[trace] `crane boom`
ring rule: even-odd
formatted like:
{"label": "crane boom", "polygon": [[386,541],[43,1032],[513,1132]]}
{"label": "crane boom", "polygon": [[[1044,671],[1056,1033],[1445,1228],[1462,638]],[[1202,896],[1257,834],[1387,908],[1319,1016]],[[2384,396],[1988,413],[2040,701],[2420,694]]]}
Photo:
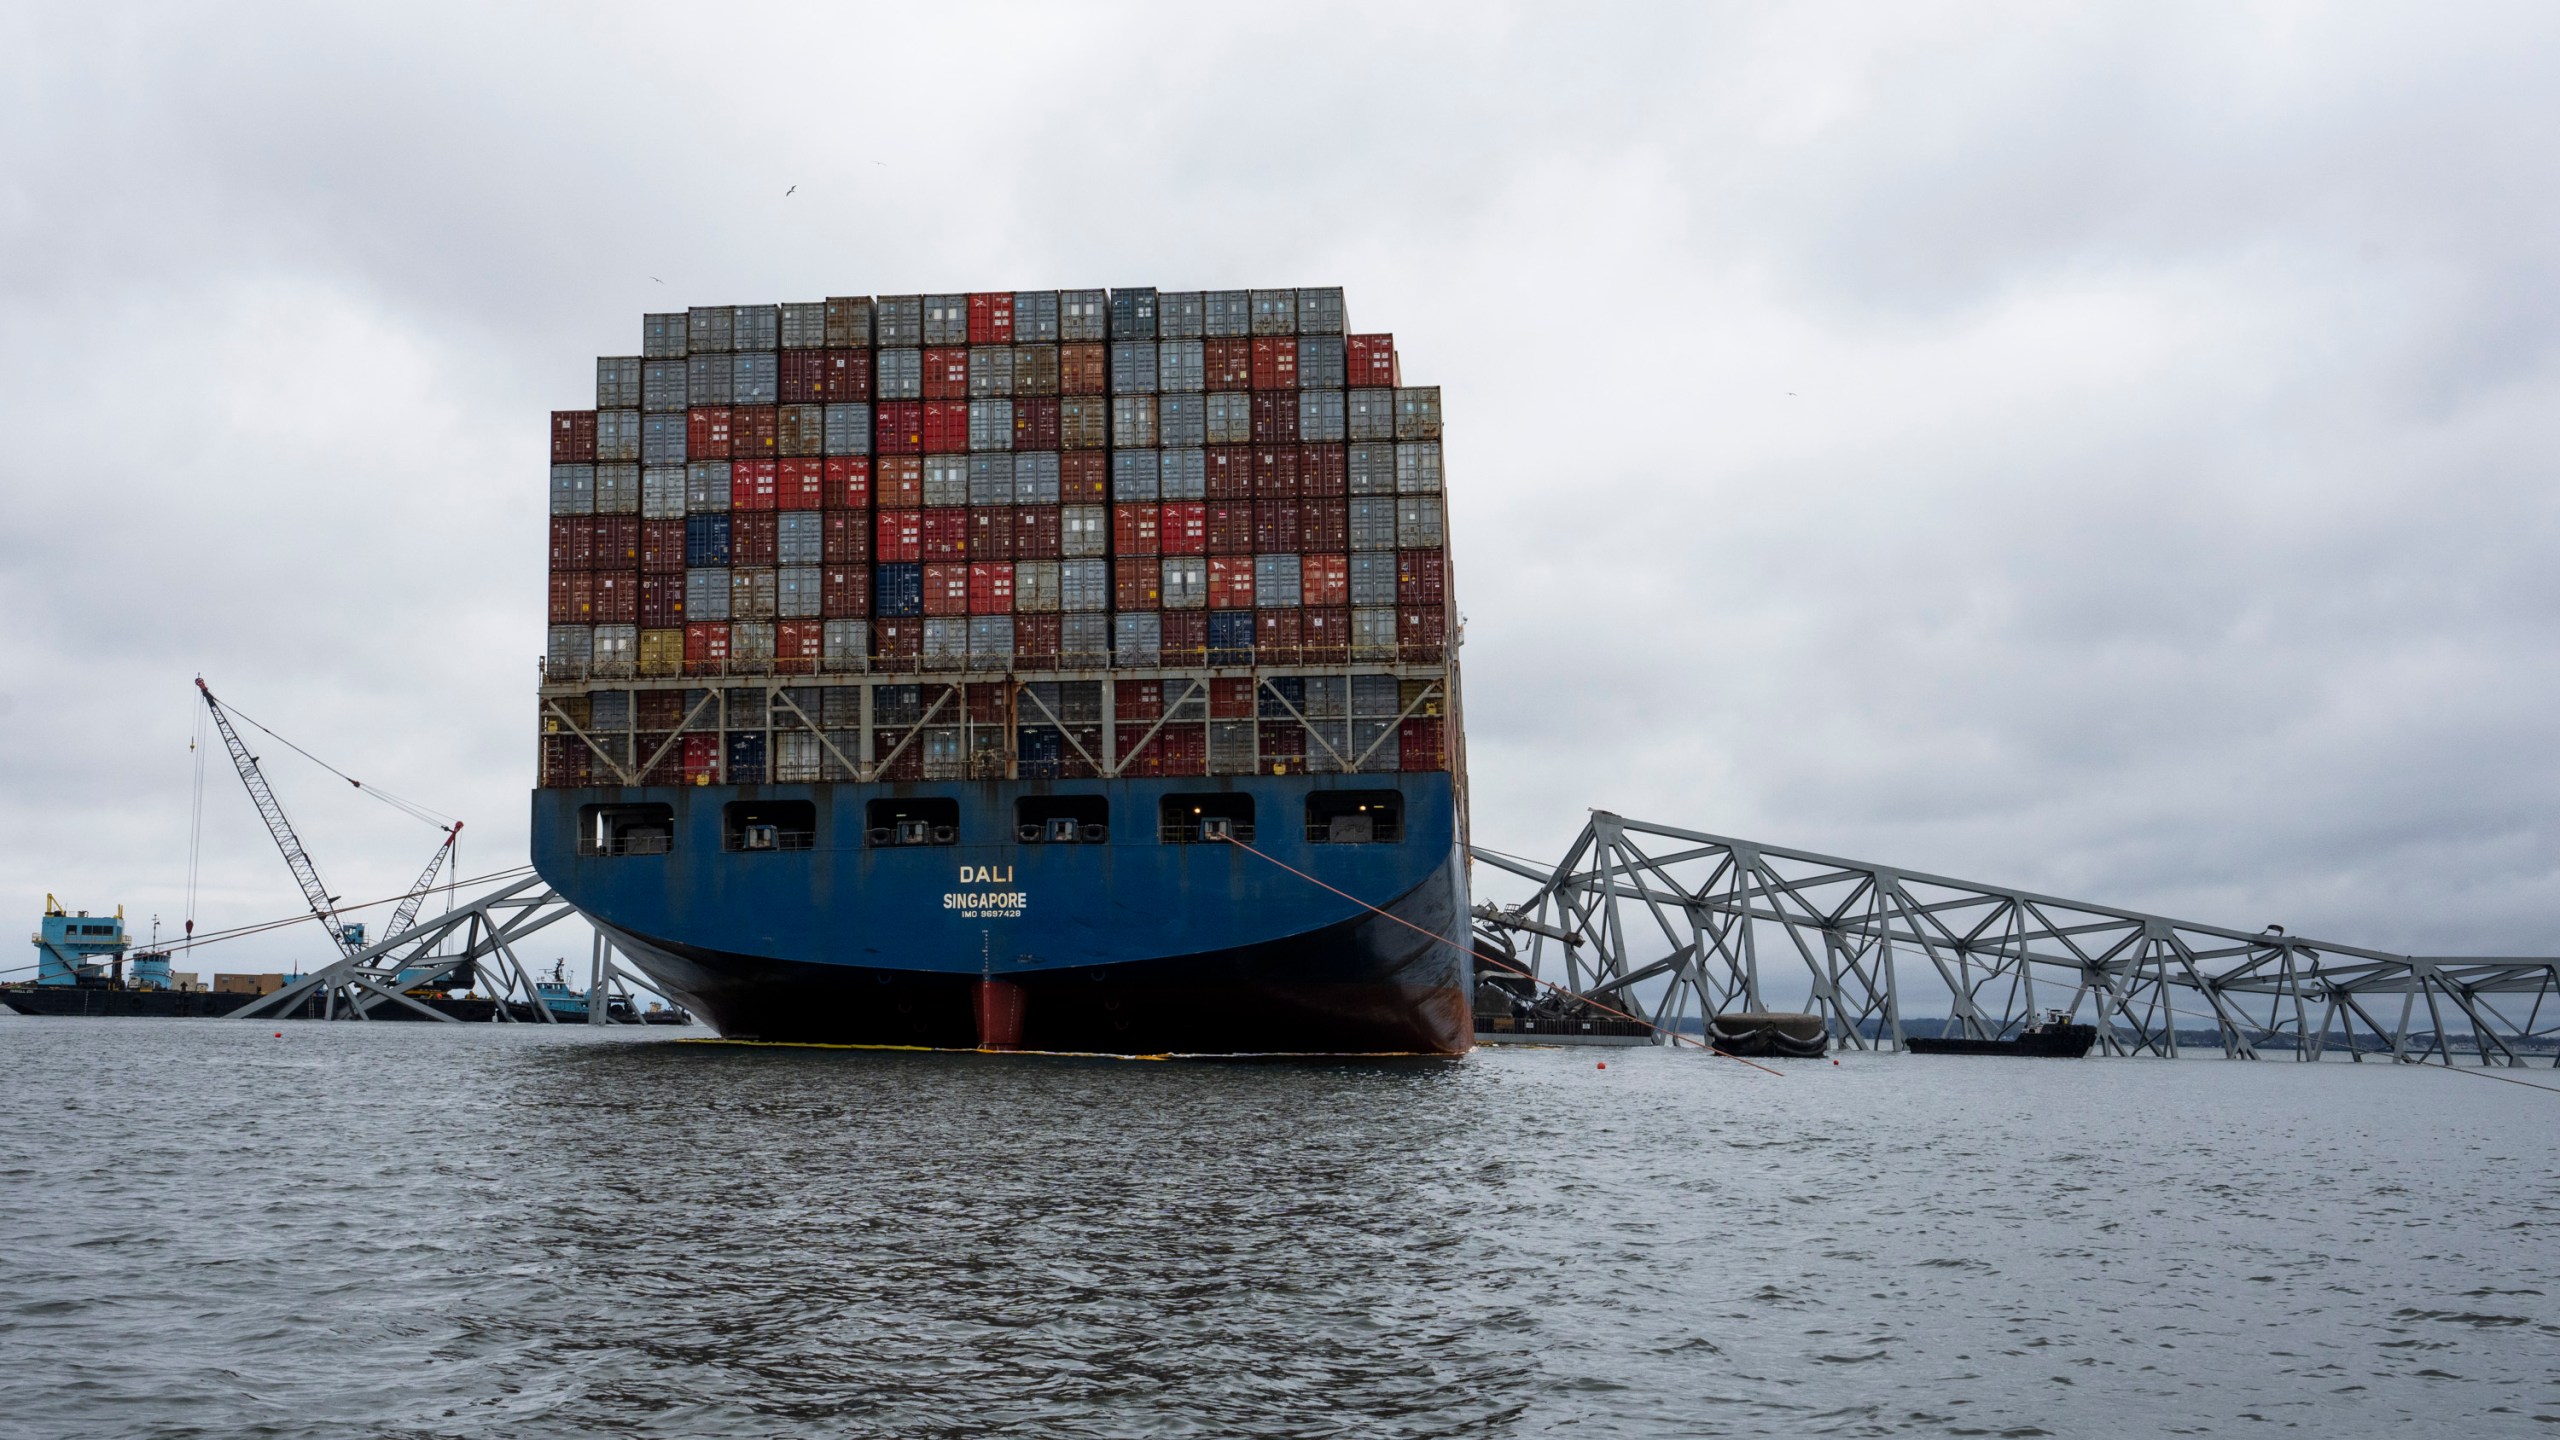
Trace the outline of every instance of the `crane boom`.
{"label": "crane boom", "polygon": [[413,922],[439,871],[455,848],[462,822],[456,821],[448,830],[427,865],[400,903],[381,938],[385,939],[405,933]]}
{"label": "crane boom", "polygon": [[258,758],[251,754],[200,676],[195,681],[227,747],[239,776],[304,894],[312,912],[341,950],[350,953],[361,946],[352,944],[324,883],[259,767]]}

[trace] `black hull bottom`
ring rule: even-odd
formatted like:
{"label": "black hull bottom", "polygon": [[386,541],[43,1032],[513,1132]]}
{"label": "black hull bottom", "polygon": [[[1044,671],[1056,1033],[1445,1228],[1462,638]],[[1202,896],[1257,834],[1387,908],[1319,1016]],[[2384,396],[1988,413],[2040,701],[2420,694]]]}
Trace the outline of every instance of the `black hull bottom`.
{"label": "black hull bottom", "polygon": [[2028,1035],[2009,1040],[1989,1040],[1906,1037],[1905,1049],[1912,1054],[1987,1055],[2035,1058],[2083,1058],[2094,1044],[2094,1028],[2089,1028],[2086,1034]]}
{"label": "black hull bottom", "polygon": [[[120,990],[103,987],[67,986],[0,987],[0,1005],[27,1016],[113,1018],[221,1018],[259,998],[237,993]],[[496,1018],[496,1001],[448,998],[421,1001],[456,1021],[487,1021]],[[301,1000],[289,1012],[260,1014],[259,1020],[323,1019],[323,1001],[315,995]],[[381,1001],[367,1011],[367,1019],[426,1022],[428,1018],[402,1005]]]}
{"label": "black hull bottom", "polygon": [[[1020,988],[1020,1050],[1107,1054],[1462,1053],[1471,1046],[1472,1024],[1466,975],[1464,918],[1449,884],[1419,887],[1388,909],[1426,934],[1377,916],[1363,916],[1320,931],[1223,951],[1114,965],[1026,971],[993,977]],[[783,1042],[951,1048],[979,1048],[978,975],[798,962],[672,946],[614,931],[614,939],[663,991],[728,1038]]]}

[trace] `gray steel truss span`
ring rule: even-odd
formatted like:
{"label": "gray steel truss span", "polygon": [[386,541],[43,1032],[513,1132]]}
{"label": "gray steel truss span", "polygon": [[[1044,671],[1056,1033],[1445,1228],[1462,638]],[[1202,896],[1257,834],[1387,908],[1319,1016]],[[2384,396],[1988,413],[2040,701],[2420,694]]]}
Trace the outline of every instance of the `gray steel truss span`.
{"label": "gray steel truss span", "polygon": [[1477,917],[1543,979],[1654,1020],[1658,1041],[1715,1013],[1765,1009],[1764,982],[1790,996],[1804,990],[1841,1048],[1902,1050],[1906,1015],[1947,1015],[1949,1035],[2004,1039],[2053,1009],[2097,1027],[2102,1054],[2178,1056],[2181,1034],[2212,1033],[2226,1058],[2351,1056],[2509,1067],[2560,1065],[2560,958],[2406,956],[2264,930],[2247,932],[1595,813],[1560,861],[1550,866],[1476,848],[1478,890],[1528,891],[1514,906],[1479,905]]}

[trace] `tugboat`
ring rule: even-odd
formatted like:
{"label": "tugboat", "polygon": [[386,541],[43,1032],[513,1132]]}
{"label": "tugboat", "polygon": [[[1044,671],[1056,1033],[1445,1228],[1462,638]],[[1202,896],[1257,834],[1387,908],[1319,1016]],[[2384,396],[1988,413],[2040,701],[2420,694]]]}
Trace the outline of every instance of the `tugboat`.
{"label": "tugboat", "polygon": [[1952,1037],[1906,1037],[1905,1048],[1915,1054],[2001,1055],[2040,1058],[2084,1058],[2098,1036],[2095,1025],[2073,1023],[2062,1010],[2050,1010],[2042,1023],[2028,1025],[2012,1038],[1987,1040]]}

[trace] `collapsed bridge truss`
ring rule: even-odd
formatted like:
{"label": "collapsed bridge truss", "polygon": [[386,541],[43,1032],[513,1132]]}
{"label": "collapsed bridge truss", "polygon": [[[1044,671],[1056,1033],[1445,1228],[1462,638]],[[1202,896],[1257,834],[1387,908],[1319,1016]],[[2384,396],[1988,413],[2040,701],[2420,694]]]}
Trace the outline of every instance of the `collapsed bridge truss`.
{"label": "collapsed bridge truss", "polygon": [[[2336,1049],[2354,1058],[2509,1066],[2560,1064],[2560,958],[2407,956],[2288,935],[2273,927],[2255,934],[1660,825],[1596,810],[1563,859],[1550,867],[1476,848],[1480,886],[1489,867],[1531,887],[1516,906],[1479,906],[1479,918],[1525,941],[1519,957],[1543,979],[1653,1020],[1658,1039],[1722,1012],[1765,1009],[1762,986],[1801,974],[1836,1046],[1902,1050],[1906,1006],[1948,1016],[1947,1033],[1983,1039],[2007,1038],[2051,1008],[2096,1025],[2103,1053],[2178,1056],[2181,1026],[2211,1029],[2230,1059],[2280,1051],[2313,1061]],[[1906,998],[1903,985],[1918,982],[1926,993]]]}

